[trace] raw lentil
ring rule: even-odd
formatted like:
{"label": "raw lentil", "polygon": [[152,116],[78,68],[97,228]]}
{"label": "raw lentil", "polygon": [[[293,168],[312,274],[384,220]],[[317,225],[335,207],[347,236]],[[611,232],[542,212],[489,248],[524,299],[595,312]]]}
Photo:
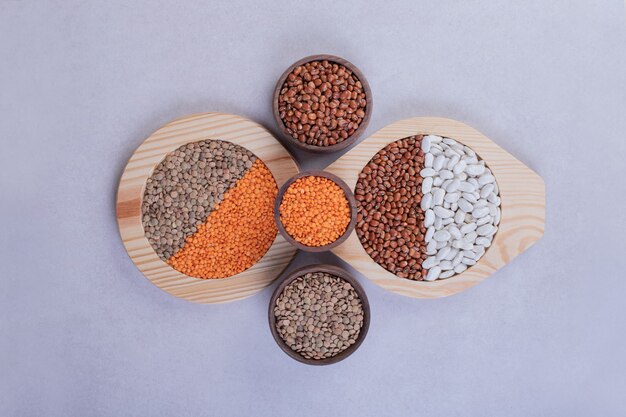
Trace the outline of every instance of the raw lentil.
{"label": "raw lentil", "polygon": [[280,220],[285,229],[290,236],[304,245],[317,247],[332,243],[344,234],[350,222],[351,215],[349,203],[342,188],[333,181],[325,177],[311,176],[296,179],[287,189],[283,195],[279,208]]}
{"label": "raw lentil", "polygon": [[361,82],[352,71],[343,65],[324,60],[308,62],[295,68],[287,77],[280,92],[278,107],[281,118],[289,135],[300,142],[317,146],[331,146],[341,142],[350,137],[357,129],[363,120],[367,103],[365,92]]}
{"label": "raw lentil", "polygon": [[273,218],[273,205],[277,195],[277,186],[271,172],[258,158],[248,171],[224,196],[195,234],[188,237],[184,245],[168,262],[174,268],[187,275],[200,278],[221,278],[231,276],[246,270],[259,260],[267,251],[276,237],[277,231]]}
{"label": "raw lentil", "polygon": [[339,277],[323,272],[316,272],[306,274],[297,278],[285,287],[277,299],[274,311],[276,320],[275,324],[279,334],[289,347],[307,359],[322,359],[332,357],[345,350],[357,341],[364,321],[364,313],[361,300],[354,288],[350,283]]}
{"label": "raw lentil", "polygon": [[358,210],[357,217],[356,232],[365,250],[373,260],[390,272],[400,277],[421,281],[427,273],[422,268],[422,263],[426,258],[424,236],[426,229],[423,224],[424,214],[420,206],[422,198],[421,186],[422,178],[419,174],[424,162],[424,154],[420,147],[422,136],[418,135],[398,140],[388,145],[377,153],[361,171],[355,189]]}
{"label": "raw lentil", "polygon": [[203,223],[214,208],[224,198],[224,193],[234,185],[241,178],[257,159],[253,154],[242,147],[229,142],[216,140],[204,140],[184,145],[167,155],[157,167],[147,181],[142,204],[142,220],[146,237],[155,251],[162,260],[166,261],[184,245],[186,239],[197,231],[199,225]]}

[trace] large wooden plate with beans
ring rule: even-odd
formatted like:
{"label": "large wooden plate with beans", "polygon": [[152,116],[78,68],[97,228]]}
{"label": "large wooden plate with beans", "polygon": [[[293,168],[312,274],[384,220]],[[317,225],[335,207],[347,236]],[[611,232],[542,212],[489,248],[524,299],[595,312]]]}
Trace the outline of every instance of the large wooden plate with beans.
{"label": "large wooden plate with beans", "polygon": [[259,291],[275,280],[295,255],[296,250],[278,234],[273,221],[273,207],[278,187],[298,172],[298,167],[288,152],[265,128],[243,117],[220,113],[205,113],[186,117],[170,122],[149,136],[132,155],[121,177],[117,197],[117,217],[121,237],[130,257],[139,269],[152,283],[171,294],[197,303],[219,303],[242,299]]}
{"label": "large wooden plate with beans", "polygon": [[437,298],[454,294],[474,286],[511,261],[541,238],[544,230],[545,206],[545,184],[537,174],[488,138],[468,125],[450,119],[429,117],[417,117],[392,123],[366,139],[326,169],[344,180],[355,193],[359,208],[356,228],[344,243],[332,251],[375,283],[393,292],[417,298]]}

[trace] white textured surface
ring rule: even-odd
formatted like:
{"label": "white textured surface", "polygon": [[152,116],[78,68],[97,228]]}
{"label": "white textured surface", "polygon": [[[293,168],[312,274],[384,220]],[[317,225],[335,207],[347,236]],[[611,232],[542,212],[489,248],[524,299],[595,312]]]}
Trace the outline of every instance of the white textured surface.
{"label": "white textured surface", "polygon": [[[623,1],[532,0],[521,3],[487,1],[315,2],[101,2],[0,0],[0,416],[229,416],[234,415],[455,416],[619,416],[626,408],[625,257],[626,99],[626,15]],[[375,107],[369,134],[394,120],[422,114],[456,118],[477,128],[542,175],[548,188],[546,234],[538,244],[480,286],[447,299],[419,300],[393,295],[363,279],[373,312],[370,333],[359,351],[344,362],[325,368],[306,367],[290,359],[275,346],[265,320],[271,288],[245,301],[223,305],[195,305],[169,296],[143,278],[126,255],[116,229],[114,199],[118,178],[131,152],[151,132],[171,119],[198,111],[222,111],[243,114],[272,128],[270,98],[275,80],[290,62],[314,53],[334,53],[353,61],[366,74],[374,92]],[[305,160],[304,167],[320,167],[331,160]],[[300,264],[314,258],[301,255]]]}

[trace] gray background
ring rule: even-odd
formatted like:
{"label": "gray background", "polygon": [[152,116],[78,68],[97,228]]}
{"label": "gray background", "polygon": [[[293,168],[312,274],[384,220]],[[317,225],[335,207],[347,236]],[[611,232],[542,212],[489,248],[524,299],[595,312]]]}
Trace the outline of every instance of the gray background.
{"label": "gray background", "polygon": [[[623,1],[535,0],[520,2],[472,1],[294,2],[0,1],[0,416],[297,416],[420,416],[623,416],[626,409],[625,262],[626,16]],[[307,367],[288,358],[273,342],[265,317],[272,287],[244,301],[222,305],[197,305],[171,297],[146,281],[128,258],[118,235],[114,212],[115,189],[126,160],[147,135],[171,119],[202,111],[235,112],[273,128],[270,99],[275,80],[291,62],[313,53],[334,53],[353,61],[367,75],[376,103],[367,135],[398,119],[421,115],[445,116],[472,124],[544,177],[548,194],[545,238],[478,287],[442,300],[415,300],[387,292],[361,277],[373,307],[370,333],[358,353],[331,367]],[[331,161],[298,155],[305,167],[321,167]],[[298,265],[314,260],[300,255]]]}

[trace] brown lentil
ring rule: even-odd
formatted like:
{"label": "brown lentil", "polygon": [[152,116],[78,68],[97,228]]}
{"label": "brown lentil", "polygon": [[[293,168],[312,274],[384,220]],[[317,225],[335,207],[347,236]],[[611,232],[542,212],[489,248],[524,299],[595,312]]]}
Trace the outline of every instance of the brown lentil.
{"label": "brown lentil", "polygon": [[273,218],[273,207],[277,194],[277,186],[271,172],[258,158],[249,171],[225,194],[223,199],[215,208],[204,223],[199,226],[196,233],[188,237],[184,246],[167,262],[174,268],[187,275],[204,279],[228,277],[244,271],[256,263],[267,251],[276,237],[277,231]]}
{"label": "brown lentil", "polygon": [[305,176],[294,181],[287,189],[283,195],[279,208],[280,220],[286,231],[292,238],[306,246],[318,247],[332,243],[344,234],[350,222],[351,214],[349,203],[342,188],[330,179],[324,177],[310,176]]}
{"label": "brown lentil", "polygon": [[426,272],[421,265],[426,256],[424,237],[426,231],[423,225],[424,214],[420,207],[422,178],[419,173],[424,164],[424,154],[420,147],[422,136],[418,135],[399,140],[388,145],[377,153],[361,171],[355,189],[358,210],[357,217],[356,232],[365,250],[373,260],[390,272],[400,277],[416,280],[423,280]]}
{"label": "brown lentil", "polygon": [[363,121],[367,102],[363,85],[353,72],[343,65],[325,60],[321,61],[312,61],[296,67],[287,77],[280,92],[278,107],[280,116],[286,128],[287,133],[300,142],[317,146],[331,146],[341,142],[350,137],[357,129]]}
{"label": "brown lentil", "polygon": [[307,359],[322,359],[332,357],[345,350],[357,341],[364,321],[364,313],[361,300],[353,286],[342,278],[323,272],[316,272],[306,274],[297,278],[285,287],[277,299],[274,311],[276,320],[275,324],[280,336],[290,348]]}
{"label": "brown lentil", "polygon": [[157,167],[147,181],[142,204],[142,220],[146,237],[159,257],[165,261],[177,252],[184,244],[186,239],[198,231],[198,226],[204,222],[214,208],[224,198],[224,193],[239,180],[257,159],[253,154],[244,148],[229,142],[216,140],[205,140],[184,145],[167,155]]}

